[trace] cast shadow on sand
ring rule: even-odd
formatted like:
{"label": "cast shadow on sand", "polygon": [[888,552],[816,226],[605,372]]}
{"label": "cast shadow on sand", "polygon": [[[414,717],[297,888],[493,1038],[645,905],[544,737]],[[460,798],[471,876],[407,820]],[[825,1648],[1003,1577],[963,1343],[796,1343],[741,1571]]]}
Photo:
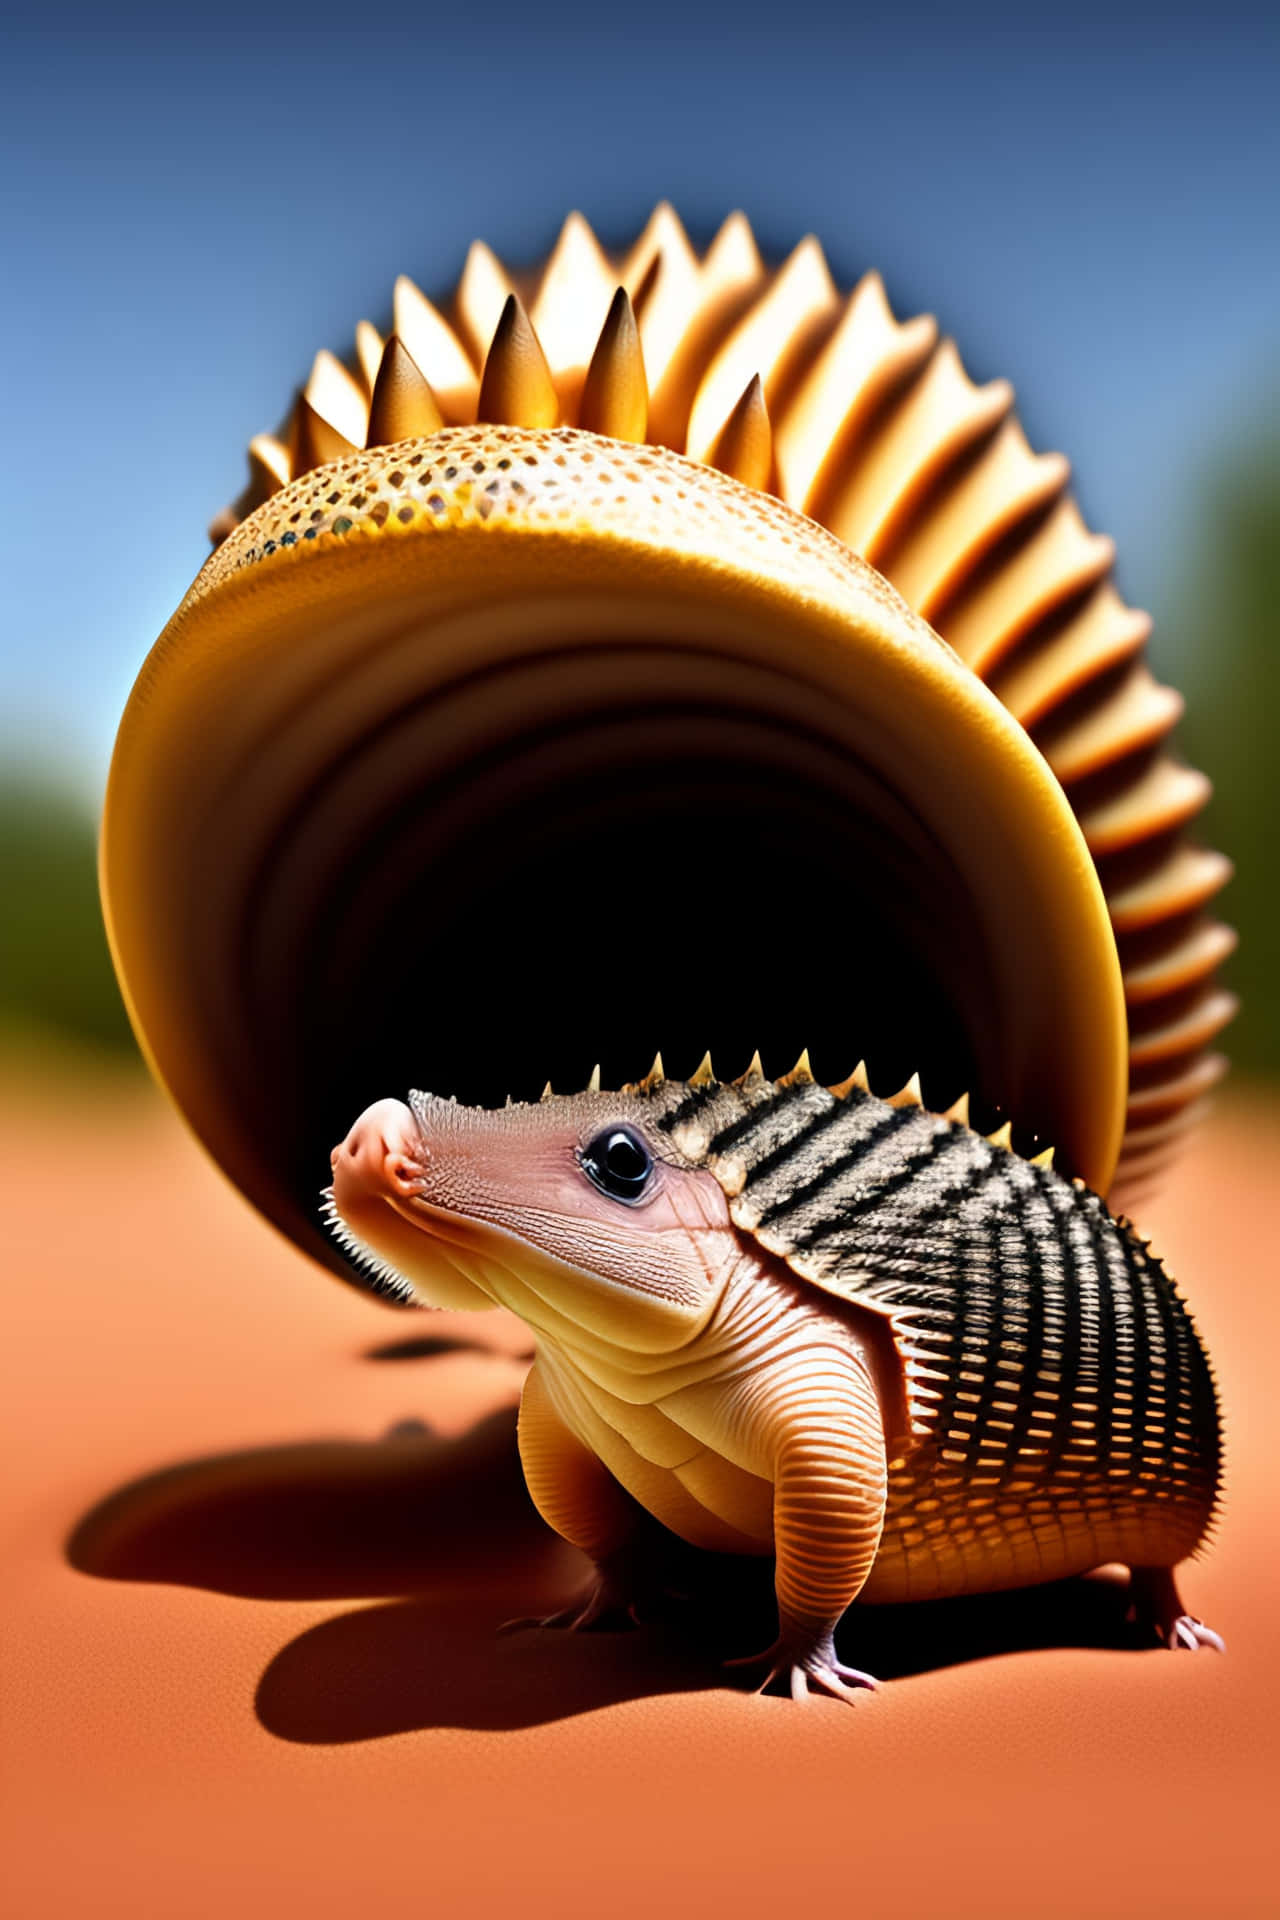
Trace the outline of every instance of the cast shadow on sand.
{"label": "cast shadow on sand", "polygon": [[[473,1352],[490,1353],[495,1351],[491,1342],[477,1341],[453,1333],[442,1335],[418,1336],[380,1344],[365,1350],[363,1358],[379,1362],[407,1362],[433,1358],[457,1352]],[[510,1350],[515,1358],[533,1360],[533,1347],[513,1346]]]}
{"label": "cast shadow on sand", "polygon": [[[504,1409],[452,1440],[408,1420],[373,1442],[322,1440],[194,1460],[129,1483],[98,1503],[76,1526],[66,1550],[73,1567],[100,1578],[185,1585],[255,1599],[378,1600],[310,1626],[272,1658],[257,1685],[256,1708],[263,1726],[283,1740],[343,1744],[426,1727],[513,1730],[634,1698],[725,1685],[718,1660],[765,1645],[772,1635],[770,1564],[696,1555],[672,1542],[672,1581],[690,1596],[672,1615],[634,1631],[576,1635],[539,1630],[498,1637],[496,1627],[511,1614],[547,1611],[580,1587],[586,1564],[548,1533],[530,1506],[518,1466],[513,1412]],[[1016,1650],[1130,1647],[1123,1583],[1104,1575],[1021,1592],[904,1607],[855,1609],[841,1636],[846,1657],[888,1681]]]}

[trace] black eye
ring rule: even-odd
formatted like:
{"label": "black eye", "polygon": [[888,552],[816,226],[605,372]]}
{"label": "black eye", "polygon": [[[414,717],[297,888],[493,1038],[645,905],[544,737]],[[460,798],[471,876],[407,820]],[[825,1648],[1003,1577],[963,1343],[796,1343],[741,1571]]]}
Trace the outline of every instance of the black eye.
{"label": "black eye", "polygon": [[627,1202],[633,1202],[641,1197],[648,1185],[653,1166],[652,1156],[640,1136],[629,1128],[615,1127],[599,1134],[582,1150],[581,1161],[584,1170],[599,1189],[611,1197]]}

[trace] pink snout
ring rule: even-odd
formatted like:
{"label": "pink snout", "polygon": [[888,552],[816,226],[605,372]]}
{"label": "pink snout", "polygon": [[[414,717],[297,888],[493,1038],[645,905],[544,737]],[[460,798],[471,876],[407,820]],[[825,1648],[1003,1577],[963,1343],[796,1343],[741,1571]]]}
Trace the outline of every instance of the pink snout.
{"label": "pink snout", "polygon": [[341,1206],[343,1191],[353,1194],[403,1195],[415,1191],[422,1178],[423,1149],[420,1133],[411,1110],[403,1102],[390,1098],[375,1102],[359,1116],[344,1141],[331,1154],[335,1196]]}

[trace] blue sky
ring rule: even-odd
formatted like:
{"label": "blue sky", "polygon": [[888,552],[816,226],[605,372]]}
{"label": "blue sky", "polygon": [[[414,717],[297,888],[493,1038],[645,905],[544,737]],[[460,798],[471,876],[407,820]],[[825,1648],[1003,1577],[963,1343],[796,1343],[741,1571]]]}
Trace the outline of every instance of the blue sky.
{"label": "blue sky", "polygon": [[246,439],[275,422],[318,345],[346,348],[356,319],[382,315],[397,271],[447,287],[477,233],[517,262],[542,252],[572,205],[620,243],[665,194],[701,240],[737,205],[775,253],[817,230],[842,281],[878,265],[897,311],[936,310],[976,375],[1011,377],[1032,442],[1068,452],[1087,517],[1120,541],[1122,588],[1158,613],[1171,604],[1201,479],[1227,442],[1255,431],[1280,394],[1280,136],[1277,10],[1081,7],[1043,21],[1031,5],[885,9],[610,7],[599,16],[553,7],[249,9],[230,1],[185,31],[148,12],[61,10],[59,32],[11,32],[0,56],[0,203],[4,553],[2,754],[63,764],[96,799],[119,712],[140,661],[205,556],[205,522],[241,485]]}

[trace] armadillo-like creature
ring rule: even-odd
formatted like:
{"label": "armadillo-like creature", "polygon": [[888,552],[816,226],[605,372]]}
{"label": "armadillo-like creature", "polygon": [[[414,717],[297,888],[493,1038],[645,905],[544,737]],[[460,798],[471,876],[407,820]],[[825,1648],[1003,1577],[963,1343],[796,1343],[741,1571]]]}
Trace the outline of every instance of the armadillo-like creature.
{"label": "armadillo-like creature", "polygon": [[1222,1647],[1218,1636],[1182,1610],[1171,1570],[1203,1542],[1219,1486],[1219,1430],[1213,1378],[1187,1309],[1155,1256],[1092,1192],[969,1127],[963,1102],[944,1116],[923,1109],[916,1081],[890,1102],[873,1096],[861,1070],[836,1089],[815,1084],[805,1058],[789,1076],[771,1082],[756,1061],[738,1082],[718,1083],[707,1060],[688,1083],[663,1079],[660,1062],[640,1084],[485,1111],[422,1094],[369,1107],[334,1154],[329,1223],[375,1283],[403,1300],[450,1307],[506,1306],[534,1328],[538,1347],[519,1411],[520,1452],[531,1495],[546,1521],[596,1563],[591,1594],[547,1623],[583,1626],[625,1611],[637,1593],[636,1504],[695,1547],[776,1558],[778,1638],[755,1663],[801,1698],[812,1688],[845,1699],[875,1682],[837,1657],[833,1631],[851,1602],[912,1600],[1041,1583],[1117,1561],[1130,1566],[1135,1614],[1171,1647]]}

